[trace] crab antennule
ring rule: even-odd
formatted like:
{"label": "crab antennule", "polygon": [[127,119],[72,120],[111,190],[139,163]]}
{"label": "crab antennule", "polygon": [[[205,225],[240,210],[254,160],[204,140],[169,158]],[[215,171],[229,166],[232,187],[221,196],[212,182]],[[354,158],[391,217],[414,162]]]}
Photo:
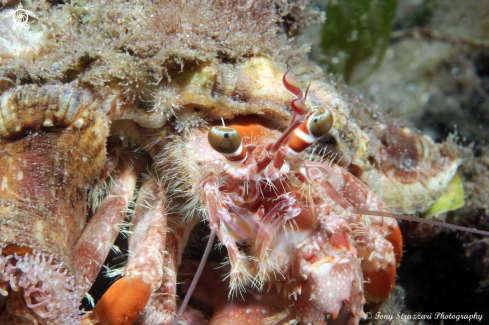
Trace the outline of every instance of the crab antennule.
{"label": "crab antennule", "polygon": [[295,112],[302,116],[306,114],[307,108],[305,103],[307,98],[307,94],[311,84],[309,84],[306,90],[304,97],[300,97],[291,101],[291,107],[293,110]]}
{"label": "crab antennule", "polygon": [[301,116],[302,116],[306,114],[307,108],[305,104],[305,98],[298,98],[291,101],[291,107],[293,110],[295,112]]}
{"label": "crab antennule", "polygon": [[287,129],[273,145],[270,151],[271,154],[273,155],[279,150],[282,145],[286,143],[286,142],[290,137],[296,128],[300,126],[304,121],[304,119],[300,116],[298,116],[296,120],[291,123]]}
{"label": "crab antennule", "polygon": [[282,80],[285,87],[291,92],[295,95],[299,97],[302,97],[302,91],[300,88],[300,84],[299,82],[293,74],[292,74],[289,69],[284,75]]}
{"label": "crab antennule", "polygon": [[260,165],[265,165],[263,169],[273,160],[274,167],[277,169],[281,168],[284,162],[284,158],[282,154],[277,154],[280,148],[289,141],[293,133],[304,121],[303,117],[306,113],[306,108],[305,101],[307,97],[307,93],[311,84],[308,84],[304,98],[302,92],[300,89],[300,84],[294,76],[287,71],[283,78],[283,83],[286,88],[298,97],[298,98],[291,101],[291,107],[294,112],[290,123],[287,129],[279,139],[275,142],[270,150],[271,157],[263,157]]}
{"label": "crab antennule", "polygon": [[291,135],[294,130],[304,121],[302,117],[306,114],[306,109],[305,102],[307,94],[310,84],[307,88],[305,97],[303,97],[303,93],[300,89],[300,84],[296,78],[288,70],[283,77],[283,83],[285,87],[295,95],[299,97],[291,101],[291,107],[294,112],[290,123],[287,129],[283,134],[274,144],[270,151],[273,157],[283,144],[287,142]]}

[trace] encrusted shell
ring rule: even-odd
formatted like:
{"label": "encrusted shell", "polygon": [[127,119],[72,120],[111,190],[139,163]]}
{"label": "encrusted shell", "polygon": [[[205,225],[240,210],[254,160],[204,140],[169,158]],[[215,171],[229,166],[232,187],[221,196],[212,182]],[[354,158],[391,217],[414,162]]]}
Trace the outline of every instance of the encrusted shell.
{"label": "encrusted shell", "polygon": [[106,140],[109,131],[107,117],[95,111],[99,105],[88,91],[70,86],[49,86],[41,87],[29,85],[12,88],[0,96],[0,236],[2,243],[14,243],[48,254],[53,254],[68,265],[72,262],[66,259],[72,255],[66,253],[74,244],[84,226],[86,217],[86,192],[88,187],[99,174],[106,160]]}

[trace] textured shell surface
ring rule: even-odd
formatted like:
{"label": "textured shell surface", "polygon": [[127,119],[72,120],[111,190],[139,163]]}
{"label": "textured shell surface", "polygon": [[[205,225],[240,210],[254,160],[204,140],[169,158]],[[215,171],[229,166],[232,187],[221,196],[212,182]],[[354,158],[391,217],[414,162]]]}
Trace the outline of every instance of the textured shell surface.
{"label": "textured shell surface", "polygon": [[[182,221],[176,214],[186,197],[179,192],[192,192],[191,184],[184,187],[176,179],[153,181],[147,178],[169,175],[158,159],[185,145],[200,152],[189,161],[178,171],[197,185],[200,176],[192,164],[204,165],[222,157],[206,145],[196,145],[195,141],[206,141],[209,125],[255,119],[268,129],[270,141],[275,140],[289,125],[292,115],[290,103],[296,97],[283,86],[284,74],[290,70],[304,87],[310,83],[306,103],[308,112],[324,106],[333,114],[334,125],[309,154],[316,158],[315,150],[327,149],[334,170],[349,179],[350,174],[361,180],[364,192],[376,197],[378,208],[405,214],[424,213],[444,193],[462,161],[456,145],[451,140],[440,144],[401,123],[332,76],[326,76],[316,64],[307,59],[308,46],[295,44],[291,38],[309,24],[323,22],[324,14],[309,8],[308,0],[284,1],[177,1],[156,1],[83,1],[65,2],[25,1],[24,7],[36,13],[37,18],[29,21],[29,29],[13,30],[9,19],[0,20],[0,323],[12,324],[65,324],[88,323],[77,307],[94,282],[110,249],[117,250],[113,243],[120,230],[130,235],[129,251],[140,260],[130,262],[125,271],[115,271],[129,279],[139,270],[145,283],[152,283],[150,300],[156,306],[160,288],[176,284],[176,276],[165,270],[181,265],[185,245],[196,222],[207,217],[205,196],[194,195],[192,209]],[[342,262],[357,267],[350,273],[350,285],[339,288],[344,302],[354,293],[351,315],[343,311],[335,323],[357,322],[363,315],[363,287],[359,256],[374,252],[348,240],[349,254]],[[248,293],[251,303],[280,314],[273,306],[260,305],[259,299],[281,300],[271,293]],[[269,323],[300,324],[308,320],[288,313],[267,319]],[[203,314],[190,308],[183,314],[189,323],[202,324]],[[95,231],[97,219],[101,214],[119,216],[110,226],[108,220]],[[139,315],[143,306],[134,315],[137,324],[153,324],[152,316]],[[0,10],[1,17],[16,9],[17,1],[8,1]],[[161,322],[165,309],[176,315],[175,301],[162,303]],[[211,279],[224,276],[206,266],[203,277]],[[158,224],[162,229],[140,235],[138,230]],[[216,302],[225,316],[230,305],[222,299]],[[158,266],[156,271],[145,269],[143,257]],[[206,284],[200,284],[195,293],[205,300]],[[163,236],[161,247],[150,241],[153,236]],[[385,231],[381,218],[373,217],[374,225]],[[166,217],[156,222],[145,217],[152,214]],[[311,279],[320,283],[321,266]],[[387,265],[396,265],[396,259],[391,251]],[[191,261],[181,267],[196,272]],[[351,216],[350,224],[364,222]],[[133,213],[139,217],[136,221],[128,219]]]}

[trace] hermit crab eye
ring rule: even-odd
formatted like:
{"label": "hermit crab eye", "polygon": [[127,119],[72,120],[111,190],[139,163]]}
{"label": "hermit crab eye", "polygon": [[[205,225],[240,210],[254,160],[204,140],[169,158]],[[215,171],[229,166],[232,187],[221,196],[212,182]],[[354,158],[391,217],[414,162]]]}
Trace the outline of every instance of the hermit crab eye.
{"label": "hermit crab eye", "polygon": [[244,161],[247,157],[247,153],[242,144],[241,137],[237,131],[231,128],[226,127],[216,126],[211,129],[208,134],[208,140],[212,148],[224,156],[227,160],[231,162],[240,163]]}
{"label": "hermit crab eye", "polygon": [[333,117],[330,111],[324,108],[318,108],[315,113],[312,114],[308,120],[308,129],[311,135],[316,138],[320,138],[329,132],[333,124]]}
{"label": "hermit crab eye", "polygon": [[295,157],[317,141],[323,136],[329,132],[333,124],[333,117],[330,111],[324,108],[318,108],[315,112],[310,115],[305,122],[304,122],[296,129],[294,131],[289,141],[287,153],[287,158],[290,159]]}
{"label": "hermit crab eye", "polygon": [[233,129],[226,127],[217,126],[211,129],[208,134],[208,140],[213,149],[222,154],[230,154],[236,152],[241,144],[241,138],[238,132]]}

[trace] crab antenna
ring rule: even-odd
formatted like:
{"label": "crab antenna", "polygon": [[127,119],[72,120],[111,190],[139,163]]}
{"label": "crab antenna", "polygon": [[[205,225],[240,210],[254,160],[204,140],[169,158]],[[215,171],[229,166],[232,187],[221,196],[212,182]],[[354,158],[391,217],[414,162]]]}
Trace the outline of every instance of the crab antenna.
{"label": "crab antenna", "polygon": [[489,236],[489,231],[484,231],[473,228],[471,228],[455,225],[433,220],[425,219],[413,216],[404,215],[400,215],[386,212],[365,210],[363,209],[354,209],[353,213],[364,215],[379,216],[384,217],[388,217],[402,220],[411,221],[427,224],[434,226],[439,226],[443,227],[467,232],[487,236]]}
{"label": "crab antenna", "polygon": [[184,300],[179,310],[177,315],[172,324],[173,325],[177,325],[182,315],[186,308],[201,275],[209,254],[211,250],[216,234],[215,230],[212,230],[207,244],[203,255],[197,270],[189,288],[187,292]]}
{"label": "crab antenna", "polygon": [[306,101],[308,92],[311,85],[311,82],[310,82],[307,88],[306,87],[306,91],[305,94],[303,98],[304,102]]}

